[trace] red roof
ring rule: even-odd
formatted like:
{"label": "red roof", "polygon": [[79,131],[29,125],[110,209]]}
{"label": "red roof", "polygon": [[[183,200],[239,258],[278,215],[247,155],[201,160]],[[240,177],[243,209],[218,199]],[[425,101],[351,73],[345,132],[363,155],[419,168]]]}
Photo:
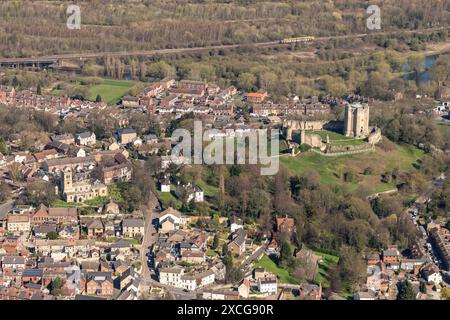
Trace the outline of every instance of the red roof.
{"label": "red roof", "polygon": [[248,93],[246,94],[248,98],[249,97],[257,97],[261,98],[265,96],[266,96],[267,93],[263,92],[264,93],[260,92],[255,92],[253,93]]}

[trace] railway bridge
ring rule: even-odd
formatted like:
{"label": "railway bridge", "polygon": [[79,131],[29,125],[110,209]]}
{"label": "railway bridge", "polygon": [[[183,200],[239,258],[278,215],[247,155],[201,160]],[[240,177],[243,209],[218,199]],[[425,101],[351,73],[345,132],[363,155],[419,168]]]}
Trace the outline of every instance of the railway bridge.
{"label": "railway bridge", "polygon": [[32,67],[43,68],[48,67],[51,65],[58,64],[58,59],[54,58],[0,58],[0,67],[9,67],[13,68],[24,67]]}

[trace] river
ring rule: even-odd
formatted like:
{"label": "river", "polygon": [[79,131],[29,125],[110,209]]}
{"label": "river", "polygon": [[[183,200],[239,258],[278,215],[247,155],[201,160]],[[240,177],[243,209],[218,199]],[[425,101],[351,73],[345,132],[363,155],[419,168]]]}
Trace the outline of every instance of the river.
{"label": "river", "polygon": [[[429,70],[436,61],[438,59],[439,55],[432,55],[430,56],[426,56],[423,65],[423,71],[418,73],[414,72],[403,75],[402,78],[405,80],[414,80],[416,81],[418,85],[426,84],[431,81],[430,77]],[[404,67],[403,65],[402,71],[406,72],[410,72],[411,70],[407,63],[405,63]]]}

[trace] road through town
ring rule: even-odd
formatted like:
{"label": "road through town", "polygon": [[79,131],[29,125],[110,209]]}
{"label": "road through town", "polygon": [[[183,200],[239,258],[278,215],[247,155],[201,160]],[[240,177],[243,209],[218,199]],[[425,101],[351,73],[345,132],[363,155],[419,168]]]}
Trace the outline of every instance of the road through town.
{"label": "road through town", "polygon": [[141,261],[142,265],[141,278],[144,284],[144,288],[149,289],[150,286],[158,287],[166,289],[172,296],[174,298],[178,300],[189,300],[197,298],[197,292],[187,292],[181,289],[162,284],[152,277],[154,274],[148,264],[148,255],[151,251],[153,245],[157,239],[157,231],[155,225],[155,221],[158,217],[161,211],[161,205],[152,191],[147,207],[144,211],[145,219],[145,232],[141,252]]}

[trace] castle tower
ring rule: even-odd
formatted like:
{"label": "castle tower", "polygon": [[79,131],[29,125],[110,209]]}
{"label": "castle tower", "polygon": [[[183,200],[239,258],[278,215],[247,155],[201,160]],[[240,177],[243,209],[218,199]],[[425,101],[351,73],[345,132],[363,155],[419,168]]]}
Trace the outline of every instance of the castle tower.
{"label": "castle tower", "polygon": [[344,129],[344,135],[347,136],[352,136],[354,135],[353,130],[353,114],[351,106],[348,103],[345,107]]}
{"label": "castle tower", "polygon": [[362,105],[362,104],[357,103],[350,105],[351,104],[346,105],[345,109],[344,132],[345,135],[351,137],[363,137],[369,135],[369,106],[366,104]]}
{"label": "castle tower", "polygon": [[301,131],[299,144],[302,144],[306,142],[306,135],[305,130],[302,129]]}
{"label": "castle tower", "polygon": [[292,141],[292,131],[293,131],[291,127],[287,127],[286,130],[286,139],[290,141],[291,139]]}

